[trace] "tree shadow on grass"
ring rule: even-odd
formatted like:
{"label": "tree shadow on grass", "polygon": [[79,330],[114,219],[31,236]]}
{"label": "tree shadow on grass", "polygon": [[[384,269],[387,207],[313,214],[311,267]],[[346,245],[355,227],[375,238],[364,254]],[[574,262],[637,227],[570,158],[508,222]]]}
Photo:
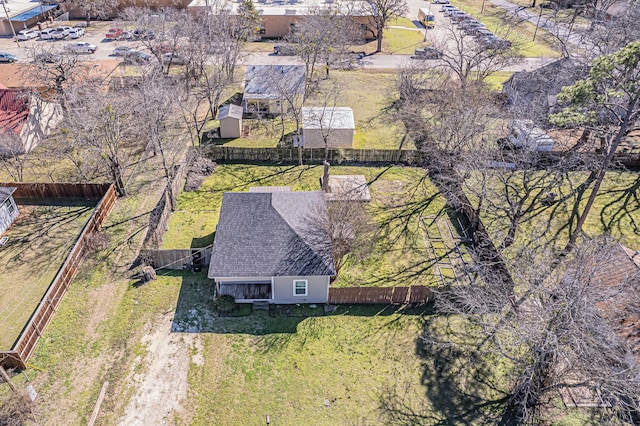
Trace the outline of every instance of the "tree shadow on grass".
{"label": "tree shadow on grass", "polygon": [[[426,392],[423,399],[417,399],[411,394],[415,391],[399,382],[383,388],[379,400],[380,414],[388,425],[458,425],[463,424],[486,425],[508,425],[517,424],[515,413],[509,409],[509,395],[502,390],[498,384],[498,376],[495,372],[496,365],[488,359],[483,360],[449,346],[445,348],[436,348],[419,337],[416,341],[416,354],[423,360],[421,382]],[[425,330],[434,326],[428,319],[425,323]]]}

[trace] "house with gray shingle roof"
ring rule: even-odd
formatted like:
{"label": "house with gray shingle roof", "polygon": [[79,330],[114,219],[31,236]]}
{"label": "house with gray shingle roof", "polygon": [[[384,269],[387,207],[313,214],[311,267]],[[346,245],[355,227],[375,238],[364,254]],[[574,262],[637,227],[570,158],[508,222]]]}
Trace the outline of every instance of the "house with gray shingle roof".
{"label": "house with gray shingle roof", "polygon": [[232,295],[239,302],[267,301],[271,303],[327,303],[330,280],[336,273],[331,250],[331,242],[328,234],[319,224],[318,215],[326,215],[326,205],[322,191],[292,192],[284,187],[265,190],[258,188],[249,192],[228,192],[223,195],[220,217],[216,230],[213,251],[207,277],[215,281],[217,293]]}
{"label": "house with gray shingle roof", "polygon": [[305,93],[306,71],[304,65],[247,65],[245,71],[245,83],[242,104],[245,113],[252,114],[279,114],[292,103],[297,106],[301,104]]}
{"label": "house with gray shingle roof", "polygon": [[19,213],[17,206],[13,198],[13,194],[17,188],[14,187],[0,187],[0,236],[9,228]]}

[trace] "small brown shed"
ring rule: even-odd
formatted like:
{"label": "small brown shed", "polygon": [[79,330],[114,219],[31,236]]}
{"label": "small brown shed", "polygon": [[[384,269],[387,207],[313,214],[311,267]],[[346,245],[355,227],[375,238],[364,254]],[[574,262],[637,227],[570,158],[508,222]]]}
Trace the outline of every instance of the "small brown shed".
{"label": "small brown shed", "polygon": [[220,138],[237,138],[241,137],[242,131],[242,126],[243,108],[237,105],[229,104],[221,107],[218,114],[218,119],[220,122]]}

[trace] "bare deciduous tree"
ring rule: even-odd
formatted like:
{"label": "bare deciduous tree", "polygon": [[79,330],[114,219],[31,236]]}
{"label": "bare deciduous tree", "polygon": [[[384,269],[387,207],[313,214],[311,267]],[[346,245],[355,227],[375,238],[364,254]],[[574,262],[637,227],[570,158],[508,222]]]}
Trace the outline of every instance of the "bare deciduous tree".
{"label": "bare deciduous tree", "polygon": [[385,27],[392,18],[399,16],[405,16],[408,12],[408,8],[405,0],[367,0],[367,9],[371,16],[371,22],[369,26],[376,37],[377,43],[376,53],[382,52],[382,44]]}
{"label": "bare deciduous tree", "polygon": [[24,173],[28,160],[29,153],[25,151],[23,143],[19,136],[13,131],[9,129],[8,130],[0,131],[0,163],[14,181],[19,182],[24,182]]}
{"label": "bare deciduous tree", "polygon": [[[469,80],[482,81],[494,73],[516,63],[521,57],[516,46],[500,45],[491,47],[479,42],[473,36],[458,28],[452,22],[444,29],[444,36],[438,37],[429,37],[432,44],[442,52],[441,64],[431,65],[431,61],[423,61],[425,67],[441,66],[446,72],[451,72],[457,76],[462,86],[466,85]],[[495,33],[503,37],[508,36],[508,30],[500,27]]]}
{"label": "bare deciduous tree", "polygon": [[568,105],[563,111],[550,117],[552,122],[557,125],[577,127],[585,126],[593,130],[604,142],[602,149],[602,157],[598,172],[594,174],[594,186],[572,233],[565,251],[570,251],[574,246],[593,205],[605,176],[611,165],[619,145],[632,131],[636,130],[640,121],[640,42],[634,41],[612,54],[602,56],[594,61],[588,78],[579,81],[574,85],[563,88],[558,98]]}
{"label": "bare deciduous tree", "polygon": [[[134,139],[136,122],[136,103],[122,91],[105,93],[99,81],[92,85],[86,82],[83,86],[67,92],[68,108],[65,126],[65,133],[83,155],[94,156],[100,159],[115,186],[117,193],[121,196],[127,196],[124,175],[124,171],[128,165],[129,150]],[[102,93],[101,97],[95,94]]]}
{"label": "bare deciduous tree", "polygon": [[72,4],[77,7],[85,14],[87,25],[90,25],[91,18],[104,19],[109,18],[119,5],[121,1],[117,0],[71,0]]}
{"label": "bare deciduous tree", "polygon": [[[322,64],[325,70],[325,74],[328,78],[330,68],[335,65],[349,60],[349,46],[356,41],[358,28],[350,16],[342,13],[338,10],[324,7],[310,10],[308,15],[295,25],[294,29],[285,36],[285,40],[293,44],[297,55],[302,59],[306,68],[307,81],[312,82],[317,70],[317,65]],[[307,89],[311,88],[308,82]]]}
{"label": "bare deciduous tree", "polygon": [[[560,266],[550,273],[551,258],[542,252],[524,254],[510,265],[516,285],[513,291],[493,285],[477,283],[470,286],[455,286],[437,291],[436,309],[440,314],[425,329],[423,337],[426,344],[435,351],[443,351],[456,356],[446,362],[457,365],[457,384],[462,390],[492,393],[503,394],[504,409],[496,415],[508,424],[533,424],[540,420],[544,411],[561,392],[577,393],[607,408],[602,413],[610,418],[632,422],[639,412],[640,384],[637,380],[640,370],[640,365],[631,353],[629,345],[615,328],[632,313],[628,309],[638,305],[639,276],[630,276],[619,282],[609,279],[610,264],[617,264],[617,255],[627,256],[619,246],[600,241],[593,241],[585,244]],[[477,366],[488,362],[493,368],[480,374]]]}

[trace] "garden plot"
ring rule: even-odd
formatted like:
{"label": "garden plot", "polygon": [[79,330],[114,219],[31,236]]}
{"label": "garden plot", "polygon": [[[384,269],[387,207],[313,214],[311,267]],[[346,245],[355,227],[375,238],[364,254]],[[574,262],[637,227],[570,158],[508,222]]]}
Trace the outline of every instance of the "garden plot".
{"label": "garden plot", "polygon": [[421,216],[419,221],[424,237],[428,255],[432,264],[433,274],[442,285],[457,283],[462,284],[470,284],[475,280],[476,276],[473,259],[466,246],[471,242],[462,220],[458,217],[449,218],[442,215]]}

